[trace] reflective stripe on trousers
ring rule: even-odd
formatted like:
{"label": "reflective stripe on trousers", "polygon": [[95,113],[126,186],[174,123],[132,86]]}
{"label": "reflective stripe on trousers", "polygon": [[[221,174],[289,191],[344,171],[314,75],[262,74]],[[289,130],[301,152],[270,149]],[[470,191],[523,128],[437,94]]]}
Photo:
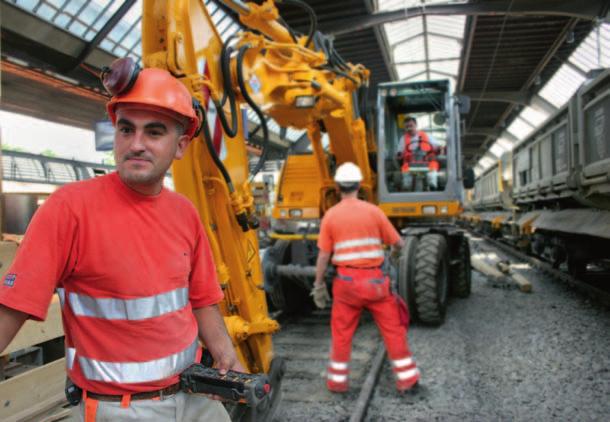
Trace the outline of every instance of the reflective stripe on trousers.
{"label": "reflective stripe on trousers", "polygon": [[199,345],[196,337],[194,342],[181,351],[177,353],[159,359],[142,362],[107,362],[84,357],[79,355],[77,358],[83,374],[87,379],[96,381],[120,383],[120,384],[135,383],[142,383],[165,379],[177,374],[190,365],[195,362]]}
{"label": "reflective stripe on trousers", "polygon": [[348,379],[349,370],[349,366],[348,362],[341,362],[330,360],[327,369],[327,380],[337,383],[347,383]]}
{"label": "reflective stripe on trousers", "polygon": [[111,320],[139,320],[157,317],[169,313],[177,311],[185,307],[188,303],[188,298],[189,292],[188,288],[179,288],[171,291],[152,296],[133,299],[103,298],[97,298],[74,292],[69,292],[69,305],[76,316],[92,317]]}

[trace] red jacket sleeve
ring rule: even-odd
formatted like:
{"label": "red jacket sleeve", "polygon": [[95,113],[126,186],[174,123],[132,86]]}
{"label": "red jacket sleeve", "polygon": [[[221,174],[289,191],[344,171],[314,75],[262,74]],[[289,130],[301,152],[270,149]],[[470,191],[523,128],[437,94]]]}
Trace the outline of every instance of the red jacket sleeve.
{"label": "red jacket sleeve", "polygon": [[220,302],[224,296],[218,280],[216,269],[208,239],[198,217],[196,217],[198,226],[197,237],[194,252],[192,256],[190,280],[189,297],[192,308],[196,309],[216,304]]}
{"label": "red jacket sleeve", "polygon": [[78,222],[75,216],[65,201],[55,194],[50,196],[36,212],[29,225],[23,240],[17,250],[15,258],[0,284],[0,304],[28,314],[35,320],[44,320],[56,286],[69,276],[73,269],[76,262]]}

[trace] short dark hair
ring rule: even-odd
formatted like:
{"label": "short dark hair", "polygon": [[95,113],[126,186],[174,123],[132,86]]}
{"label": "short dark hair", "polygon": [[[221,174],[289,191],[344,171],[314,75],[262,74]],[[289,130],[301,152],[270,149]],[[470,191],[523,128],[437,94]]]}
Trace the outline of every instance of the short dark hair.
{"label": "short dark hair", "polygon": [[338,186],[341,193],[351,193],[359,190],[360,186],[360,183],[356,182],[352,183],[339,183]]}
{"label": "short dark hair", "polygon": [[410,121],[413,121],[416,125],[417,123],[417,121],[415,117],[411,116],[406,116],[404,119],[403,124],[405,124]]}

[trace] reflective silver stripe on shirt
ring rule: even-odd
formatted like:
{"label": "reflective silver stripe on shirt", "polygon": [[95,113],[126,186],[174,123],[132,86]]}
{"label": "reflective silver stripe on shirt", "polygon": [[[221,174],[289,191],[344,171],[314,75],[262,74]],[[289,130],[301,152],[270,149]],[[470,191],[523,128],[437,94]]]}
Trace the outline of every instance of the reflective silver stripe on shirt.
{"label": "reflective silver stripe on shirt", "polygon": [[66,363],[66,367],[70,370],[72,369],[75,357],[76,351],[76,350],[77,349],[68,347],[65,352]]}
{"label": "reflective silver stripe on shirt", "polygon": [[82,371],[85,377],[90,380],[106,382],[112,382],[124,384],[131,383],[142,383],[165,379],[179,373],[188,366],[195,362],[197,352],[199,347],[197,338],[193,343],[182,351],[160,359],[142,362],[108,362],[87,358],[79,355],[78,360]]}
{"label": "reflective silver stripe on shirt", "polygon": [[381,239],[377,238],[361,238],[359,239],[355,239],[339,242],[334,245],[334,250],[337,250],[347,248],[376,245],[382,245]]}
{"label": "reflective silver stripe on shirt", "polygon": [[359,259],[374,258],[379,258],[379,257],[383,258],[384,256],[383,250],[376,250],[372,251],[366,251],[349,253],[341,254],[337,254],[333,255],[332,260],[334,262],[340,262]]}
{"label": "reflective silver stripe on shirt", "polygon": [[69,293],[69,304],[75,315],[80,316],[93,317],[114,320],[139,320],[156,317],[179,310],[186,306],[188,302],[188,288],[179,288],[174,290],[153,296],[131,299],[105,298],[96,298],[89,296],[72,292]]}
{"label": "reflective silver stripe on shirt", "polygon": [[56,291],[58,295],[60,301],[60,305],[63,310],[65,303],[65,289],[63,288],[56,288]]}

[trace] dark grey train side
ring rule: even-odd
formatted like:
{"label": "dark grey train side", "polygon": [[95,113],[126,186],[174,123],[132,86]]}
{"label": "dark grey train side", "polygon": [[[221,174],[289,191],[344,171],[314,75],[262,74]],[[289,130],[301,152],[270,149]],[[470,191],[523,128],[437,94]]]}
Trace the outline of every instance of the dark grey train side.
{"label": "dark grey train side", "polygon": [[521,246],[557,265],[567,264],[569,270],[574,273],[586,272],[587,264],[607,265],[610,261],[610,70],[606,70],[597,77],[584,84],[570,100],[541,126],[477,179],[470,206],[473,212],[466,214],[466,219],[470,222],[516,242]]}

